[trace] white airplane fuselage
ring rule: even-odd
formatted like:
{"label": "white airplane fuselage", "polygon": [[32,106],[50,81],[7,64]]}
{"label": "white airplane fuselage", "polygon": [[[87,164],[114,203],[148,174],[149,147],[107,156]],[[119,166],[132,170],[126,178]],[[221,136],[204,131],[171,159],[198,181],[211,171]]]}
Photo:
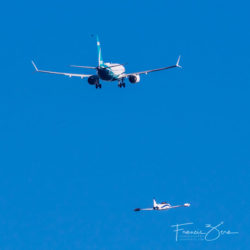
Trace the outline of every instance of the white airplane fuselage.
{"label": "white airplane fuselage", "polygon": [[171,205],[169,204],[157,204],[157,202],[153,208],[155,210],[166,210],[171,208]]}

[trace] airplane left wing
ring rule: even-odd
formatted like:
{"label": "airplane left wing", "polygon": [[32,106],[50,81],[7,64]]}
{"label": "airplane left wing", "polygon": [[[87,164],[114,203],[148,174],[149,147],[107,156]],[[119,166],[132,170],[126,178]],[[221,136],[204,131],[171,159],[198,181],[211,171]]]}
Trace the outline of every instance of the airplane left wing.
{"label": "airplane left wing", "polygon": [[71,77],[73,76],[76,77],[80,77],[82,79],[86,77],[90,77],[92,75],[82,74],[77,74],[73,73],[61,72],[48,71],[44,70],[39,70],[33,61],[31,61],[37,73],[38,72],[52,74],[63,75]]}
{"label": "airplane left wing", "polygon": [[122,77],[127,77],[131,75],[136,75],[147,74],[153,72],[164,70],[170,69],[178,67],[179,68],[183,68],[179,65],[180,57],[181,56],[179,56],[176,64],[174,65],[160,68],[149,70],[139,72],[124,74],[122,74]]}
{"label": "airplane left wing", "polygon": [[155,210],[152,208],[141,208],[143,209],[139,208],[137,208],[133,210],[135,211],[148,210],[146,211]]}

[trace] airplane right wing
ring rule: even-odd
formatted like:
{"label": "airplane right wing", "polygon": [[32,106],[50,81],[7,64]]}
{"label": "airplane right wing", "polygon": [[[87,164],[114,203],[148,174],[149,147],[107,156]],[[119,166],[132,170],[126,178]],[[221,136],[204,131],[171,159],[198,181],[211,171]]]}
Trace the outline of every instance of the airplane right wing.
{"label": "airplane right wing", "polygon": [[189,207],[190,205],[190,203],[186,203],[182,205],[171,206],[170,209],[174,208],[183,207]]}
{"label": "airplane right wing", "polygon": [[80,77],[82,79],[86,77],[90,77],[92,75],[84,74],[77,74],[73,73],[61,72],[48,71],[44,70],[39,70],[33,61],[32,62],[32,63],[34,67],[36,72],[46,73],[51,74],[63,75],[71,77],[73,76],[76,77]]}
{"label": "airplane right wing", "polygon": [[129,77],[131,75],[136,75],[147,74],[153,72],[164,70],[170,69],[178,67],[181,68],[180,64],[179,66],[180,57],[181,56],[179,56],[176,64],[174,65],[160,68],[149,70],[139,72],[124,74],[123,73],[122,77]]}

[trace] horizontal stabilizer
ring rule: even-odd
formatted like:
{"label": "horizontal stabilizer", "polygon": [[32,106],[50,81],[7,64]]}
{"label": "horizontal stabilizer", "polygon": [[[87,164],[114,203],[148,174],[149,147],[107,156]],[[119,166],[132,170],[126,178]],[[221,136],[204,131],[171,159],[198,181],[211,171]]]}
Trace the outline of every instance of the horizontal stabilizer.
{"label": "horizontal stabilizer", "polygon": [[74,65],[70,65],[70,67],[84,68],[89,69],[96,69],[96,67],[88,66],[82,66]]}

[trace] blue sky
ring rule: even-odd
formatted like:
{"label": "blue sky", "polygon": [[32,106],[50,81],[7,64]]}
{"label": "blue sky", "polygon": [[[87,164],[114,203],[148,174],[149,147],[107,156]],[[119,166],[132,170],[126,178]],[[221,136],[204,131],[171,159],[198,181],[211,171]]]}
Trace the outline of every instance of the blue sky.
{"label": "blue sky", "polygon": [[[234,2],[222,1],[127,1],[122,3],[115,1],[73,1],[67,2],[45,0],[37,2],[31,1],[3,3],[0,16],[1,30],[0,139],[0,249],[218,249],[247,249],[249,245],[249,152],[250,148],[249,87],[249,5],[243,1]],[[114,83],[103,83],[103,89],[97,90],[85,80],[35,73],[29,60],[34,59],[39,67],[56,71],[91,72],[68,68],[68,64],[75,64],[95,66],[97,62],[97,52],[92,33],[99,34],[105,61],[126,63],[127,73],[174,64],[181,53],[183,70],[175,69],[143,76],[140,83],[136,85],[127,84],[126,89],[119,89]],[[239,235],[225,235],[212,242],[190,240],[176,242],[172,225],[193,222],[192,229],[203,228],[205,224],[218,225],[222,220],[225,224],[219,229],[235,231]],[[165,200],[173,204],[191,203],[191,207],[164,212],[134,213],[133,208],[151,206],[153,197],[160,201]]]}

